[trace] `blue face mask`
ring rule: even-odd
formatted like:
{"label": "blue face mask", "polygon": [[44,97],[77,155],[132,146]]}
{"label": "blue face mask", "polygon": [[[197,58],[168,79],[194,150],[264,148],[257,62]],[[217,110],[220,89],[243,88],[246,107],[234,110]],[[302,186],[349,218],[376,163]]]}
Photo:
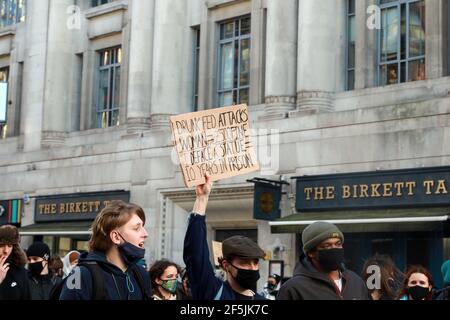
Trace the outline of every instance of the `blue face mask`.
{"label": "blue face mask", "polygon": [[124,243],[118,246],[119,252],[123,261],[128,265],[134,264],[138,262],[140,260],[144,258],[145,254],[145,249],[136,246],[126,241],[120,233],[119,232],[120,237],[125,241]]}

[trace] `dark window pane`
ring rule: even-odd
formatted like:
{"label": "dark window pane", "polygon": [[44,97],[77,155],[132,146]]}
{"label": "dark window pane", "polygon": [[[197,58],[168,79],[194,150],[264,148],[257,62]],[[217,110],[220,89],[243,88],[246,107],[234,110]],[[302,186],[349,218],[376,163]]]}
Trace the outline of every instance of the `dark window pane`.
{"label": "dark window pane", "polygon": [[390,65],[385,65],[381,66],[380,71],[380,85],[389,85],[398,83],[398,65],[396,64],[388,64]]}
{"label": "dark window pane", "polygon": [[221,52],[221,80],[219,89],[221,90],[233,88],[233,43],[229,43],[222,45]]}
{"label": "dark window pane", "polygon": [[399,23],[398,8],[393,8],[391,9],[387,9],[382,11],[382,19],[381,42],[381,61],[388,61],[397,60],[398,43],[399,29]]}
{"label": "dark window pane", "polygon": [[413,61],[409,62],[409,74],[408,81],[414,81],[425,80],[426,76],[425,67],[425,59],[420,59]]}
{"label": "dark window pane", "polygon": [[401,6],[401,36],[400,42],[401,40],[400,55],[400,59],[404,60],[405,59],[407,58],[407,54],[406,50],[407,46],[407,34],[406,23],[407,25],[406,18],[406,5],[404,4],[402,5]]}
{"label": "dark window pane", "polygon": [[427,266],[429,262],[429,255],[428,238],[413,238],[407,240],[407,261],[408,265],[415,265],[419,264],[425,266]]}
{"label": "dark window pane", "polygon": [[249,90],[247,89],[243,89],[239,91],[239,99],[238,103],[241,104],[249,104]]}
{"label": "dark window pane", "polygon": [[355,84],[355,73],[352,69],[351,71],[348,71],[347,88],[349,90],[354,90]]}
{"label": "dark window pane", "polygon": [[121,71],[120,67],[116,67],[115,71],[114,90],[114,103],[113,107],[115,108],[119,108],[120,102],[120,87]]}
{"label": "dark window pane", "polygon": [[239,86],[243,86],[251,84],[250,83],[250,39],[248,38],[241,41],[241,46],[240,67],[240,77]]}
{"label": "dark window pane", "polygon": [[354,14],[355,12],[355,0],[348,0],[348,14]]}
{"label": "dark window pane", "polygon": [[251,22],[250,18],[245,18],[241,20],[241,30],[240,35],[243,35],[250,34],[251,30]]}
{"label": "dark window pane", "polygon": [[409,45],[410,57],[422,56],[425,55],[425,4],[423,0],[419,2],[413,3],[410,6],[410,17],[409,21],[410,23],[409,30],[409,34],[410,38],[409,41]]}
{"label": "dark window pane", "polygon": [[355,68],[355,43],[353,42],[351,43],[349,43],[348,52],[348,68],[350,69]]}
{"label": "dark window pane", "polygon": [[401,64],[400,77],[400,82],[402,83],[406,82],[406,62],[402,62]]}
{"label": "dark window pane", "polygon": [[233,37],[234,23],[235,22],[229,22],[227,23],[221,24],[221,36],[220,38],[221,40],[231,38]]}

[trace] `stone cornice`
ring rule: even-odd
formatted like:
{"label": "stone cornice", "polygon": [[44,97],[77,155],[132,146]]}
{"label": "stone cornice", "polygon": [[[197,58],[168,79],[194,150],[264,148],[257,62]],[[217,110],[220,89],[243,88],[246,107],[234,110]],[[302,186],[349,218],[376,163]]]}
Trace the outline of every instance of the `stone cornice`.
{"label": "stone cornice", "polygon": [[[254,185],[247,185],[243,186],[241,185],[239,186],[235,186],[221,187],[213,188],[212,192],[210,196],[210,201],[221,200],[227,200],[249,198],[253,198],[254,190]],[[195,190],[185,190],[178,190],[162,191],[161,193],[175,203],[182,202],[190,201],[195,202]]]}
{"label": "stone cornice", "polygon": [[8,36],[15,36],[17,27],[15,26],[17,25],[12,25],[10,26],[4,27],[0,29],[0,38]]}
{"label": "stone cornice", "polygon": [[99,6],[95,7],[89,9],[84,12],[87,19],[92,19],[97,17],[100,16],[122,10],[124,11],[128,9],[128,5],[126,1],[113,1],[113,2]]}

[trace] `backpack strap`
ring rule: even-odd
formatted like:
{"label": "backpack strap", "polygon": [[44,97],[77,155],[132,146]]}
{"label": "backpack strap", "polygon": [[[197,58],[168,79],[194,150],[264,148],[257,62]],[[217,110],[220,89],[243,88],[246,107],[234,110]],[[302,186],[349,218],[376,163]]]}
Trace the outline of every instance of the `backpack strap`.
{"label": "backpack strap", "polygon": [[102,269],[96,261],[85,261],[78,264],[79,266],[83,266],[87,268],[89,271],[92,277],[92,300],[107,300],[107,297],[105,293],[104,282],[103,276],[102,273],[103,273]]}
{"label": "backpack strap", "polygon": [[151,300],[151,296],[148,290],[147,291],[147,286],[146,286],[143,278],[138,266],[132,263],[131,268],[140,288],[141,292],[143,295],[143,300]]}
{"label": "backpack strap", "polygon": [[214,300],[220,300],[221,297],[223,292],[223,287],[224,287],[223,283],[222,283],[220,288],[218,292],[214,298]]}

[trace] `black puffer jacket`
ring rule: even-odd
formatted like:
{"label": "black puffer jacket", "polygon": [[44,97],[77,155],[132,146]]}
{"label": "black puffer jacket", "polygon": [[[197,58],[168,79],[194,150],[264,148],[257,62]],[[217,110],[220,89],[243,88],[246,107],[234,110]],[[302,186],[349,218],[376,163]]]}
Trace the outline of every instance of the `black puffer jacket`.
{"label": "black puffer jacket", "polygon": [[349,270],[342,271],[342,293],[340,291],[326,273],[320,272],[315,268],[306,256],[303,255],[300,262],[296,267],[293,277],[282,286],[277,296],[277,300],[369,300],[369,294],[366,286],[363,280],[355,273]]}
{"label": "black puffer jacket", "polygon": [[31,300],[48,300],[52,289],[55,285],[59,284],[62,280],[58,277],[50,273],[50,274],[42,276],[33,276],[29,273],[28,275],[29,279],[29,283]]}
{"label": "black puffer jacket", "polygon": [[23,267],[18,267],[11,263],[7,274],[4,280],[0,285],[0,300],[30,300],[30,295],[28,279],[27,274],[27,270]]}

